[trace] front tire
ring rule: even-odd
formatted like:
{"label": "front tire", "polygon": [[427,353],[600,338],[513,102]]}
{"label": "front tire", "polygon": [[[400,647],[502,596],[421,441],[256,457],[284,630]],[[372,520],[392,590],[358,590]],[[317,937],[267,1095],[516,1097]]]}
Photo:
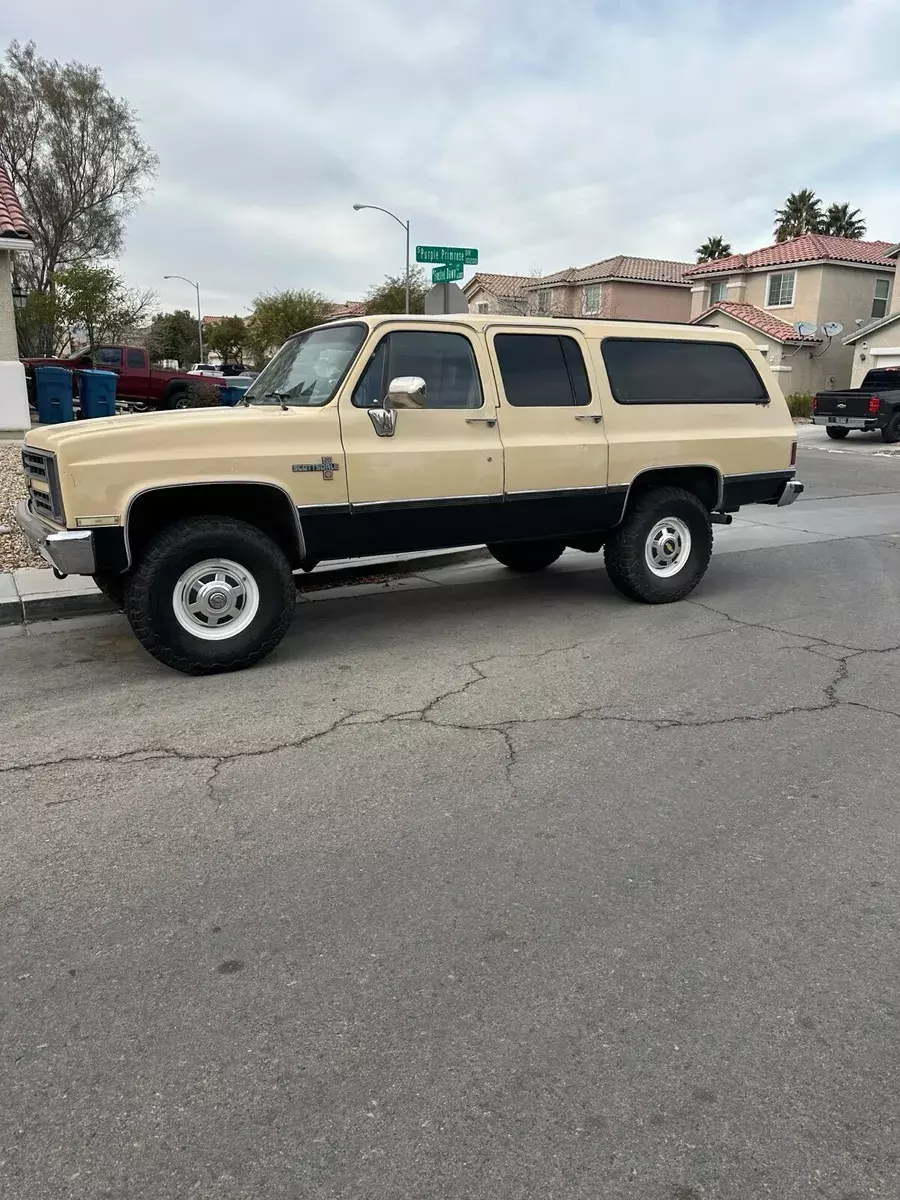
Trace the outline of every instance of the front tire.
{"label": "front tire", "polygon": [[836,440],[842,440],[848,436],[849,432],[849,428],[833,425],[826,425],[826,433],[829,438]]}
{"label": "front tire", "polygon": [[885,443],[894,444],[900,441],[900,413],[896,413],[890,420],[886,426],[882,428],[882,438]]}
{"label": "front tire", "polygon": [[232,518],[210,516],[175,522],[154,537],[128,582],[125,597],[126,614],[134,634],[148,652],[169,667],[189,674],[202,675],[248,668],[272,652],[288,630],[295,605],[296,591],[290,566],[282,550],[256,527]]}
{"label": "front tire", "polygon": [[554,539],[529,541],[494,543],[487,545],[488,552],[499,562],[513,571],[523,573],[532,573],[545,569],[558,559],[566,548],[564,542]]}
{"label": "front tire", "polygon": [[705,573],[711,556],[713,539],[710,515],[706,507],[695,494],[679,487],[661,487],[637,497],[629,508],[622,523],[608,536],[605,548],[605,564],[610,580],[617,589],[628,598],[654,604],[669,603],[683,599],[695,588]]}
{"label": "front tire", "polygon": [[120,610],[124,609],[125,603],[125,593],[127,582],[127,576],[123,574],[100,574],[92,576],[94,583],[105,597]]}

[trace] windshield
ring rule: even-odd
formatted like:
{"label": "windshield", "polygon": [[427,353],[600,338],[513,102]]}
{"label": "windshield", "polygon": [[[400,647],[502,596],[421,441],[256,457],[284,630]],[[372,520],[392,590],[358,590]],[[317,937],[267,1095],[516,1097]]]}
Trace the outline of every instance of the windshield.
{"label": "windshield", "polygon": [[279,403],[308,406],[322,406],[331,400],[363,341],[367,331],[365,325],[353,324],[321,328],[298,335],[287,342],[246,392],[244,398],[249,403]]}

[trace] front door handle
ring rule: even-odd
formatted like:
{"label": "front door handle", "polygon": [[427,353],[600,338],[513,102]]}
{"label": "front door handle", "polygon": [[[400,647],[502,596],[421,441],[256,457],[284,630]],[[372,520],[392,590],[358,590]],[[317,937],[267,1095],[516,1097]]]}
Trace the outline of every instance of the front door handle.
{"label": "front door handle", "polygon": [[596,424],[602,423],[603,418],[601,414],[580,414],[575,417],[576,420],[585,421],[592,421]]}
{"label": "front door handle", "polygon": [[472,424],[483,423],[492,428],[497,424],[497,418],[488,418],[480,417],[478,418],[467,418],[466,423]]}

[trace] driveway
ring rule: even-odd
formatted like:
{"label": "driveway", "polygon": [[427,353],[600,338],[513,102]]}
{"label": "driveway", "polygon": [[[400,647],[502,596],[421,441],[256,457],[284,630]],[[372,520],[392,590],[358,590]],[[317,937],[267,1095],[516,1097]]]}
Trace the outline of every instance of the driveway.
{"label": "driveway", "polygon": [[560,568],[524,581],[481,562],[359,594],[305,604],[284,647],[262,668],[200,681],[166,672],[142,652],[118,622],[0,642],[2,959],[6,988],[0,1158],[9,1195],[29,1200],[93,1197],[233,1200],[347,1198],[739,1200],[898,1196],[898,1022],[900,642],[900,461],[849,444],[820,447],[816,430],[802,434],[800,475],[812,486],[791,510],[745,510],[743,523],[720,531],[710,574],[689,602],[655,609],[626,603],[607,584],[599,559],[571,555]]}

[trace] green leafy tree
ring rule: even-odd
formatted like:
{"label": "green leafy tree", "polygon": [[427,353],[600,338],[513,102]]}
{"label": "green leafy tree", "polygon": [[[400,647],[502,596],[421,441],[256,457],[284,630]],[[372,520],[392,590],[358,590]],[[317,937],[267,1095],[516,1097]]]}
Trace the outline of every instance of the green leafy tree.
{"label": "green leafy tree", "polygon": [[[405,309],[405,274],[394,276],[386,276],[382,283],[372,286],[364,296],[366,314],[390,314],[403,313]],[[410,273],[410,312],[420,314],[424,313],[424,299],[431,286],[422,267],[413,267]]]}
{"label": "green leafy tree", "polygon": [[714,235],[709,237],[696,251],[698,263],[703,263],[727,257],[732,254],[732,246],[720,235]]}
{"label": "green leafy tree", "polygon": [[177,310],[170,313],[157,314],[152,321],[147,339],[147,349],[152,361],[175,360],[182,367],[187,367],[199,360],[200,349],[196,316],[187,310]]}
{"label": "green leafy tree", "polygon": [[783,207],[775,210],[776,223],[774,232],[776,241],[780,243],[806,234],[822,232],[824,218],[822,210],[822,202],[811,189],[803,189],[796,193],[791,193],[786,199]]}
{"label": "green leafy tree", "polygon": [[57,271],[53,278],[54,287],[53,294],[57,303],[60,320],[59,324],[65,331],[67,342],[83,336],[89,346],[94,346],[102,342],[121,340],[148,315],[156,300],[154,292],[128,289],[118,274],[109,268],[76,264],[64,270]]}
{"label": "green leafy tree", "polygon": [[242,361],[242,353],[247,340],[247,327],[245,321],[239,315],[230,316],[204,327],[204,340],[206,345],[220,355],[223,362]]}
{"label": "green leafy tree", "polygon": [[300,289],[262,294],[255,299],[250,317],[246,323],[246,345],[256,366],[262,366],[291,335],[324,322],[333,307],[320,292],[311,290]]}
{"label": "green leafy tree", "polygon": [[824,217],[822,232],[835,236],[858,240],[862,238],[866,231],[866,223],[862,217],[859,209],[850,209],[849,203],[832,203],[827,210]]}

